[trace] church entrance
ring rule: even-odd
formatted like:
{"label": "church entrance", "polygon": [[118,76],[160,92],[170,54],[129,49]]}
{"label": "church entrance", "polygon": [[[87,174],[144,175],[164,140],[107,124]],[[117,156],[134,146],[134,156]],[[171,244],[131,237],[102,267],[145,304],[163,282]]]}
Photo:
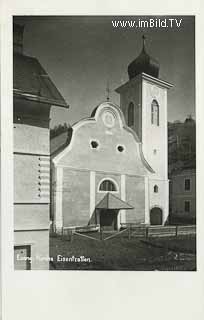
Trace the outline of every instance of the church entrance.
{"label": "church entrance", "polygon": [[117,230],[117,222],[118,210],[110,209],[101,209],[100,212],[100,226],[104,229],[102,230],[108,231]]}
{"label": "church entrance", "polygon": [[151,209],[150,214],[150,224],[153,225],[162,225],[162,211],[159,207],[155,207]]}

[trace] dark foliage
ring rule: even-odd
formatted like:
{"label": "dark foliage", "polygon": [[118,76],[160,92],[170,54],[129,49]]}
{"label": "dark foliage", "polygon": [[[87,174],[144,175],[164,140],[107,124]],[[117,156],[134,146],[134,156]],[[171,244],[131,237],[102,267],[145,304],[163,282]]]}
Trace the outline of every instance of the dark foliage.
{"label": "dark foliage", "polygon": [[175,121],[174,123],[168,123],[168,156],[169,174],[173,173],[175,170],[192,168],[196,168],[196,126],[195,119],[194,121],[190,115],[184,122]]}
{"label": "dark foliage", "polygon": [[50,130],[50,138],[54,138],[55,137],[62,133],[67,132],[68,132],[72,129],[70,125],[68,124],[67,126],[67,123],[62,124],[64,125],[60,124],[57,126],[56,126]]}

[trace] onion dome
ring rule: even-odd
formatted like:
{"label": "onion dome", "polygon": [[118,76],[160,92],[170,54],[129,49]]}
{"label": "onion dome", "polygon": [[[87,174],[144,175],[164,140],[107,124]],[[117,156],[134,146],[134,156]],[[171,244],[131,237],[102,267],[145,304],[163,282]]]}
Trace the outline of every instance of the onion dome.
{"label": "onion dome", "polygon": [[153,77],[158,78],[159,74],[159,65],[158,61],[147,54],[145,47],[145,37],[143,34],[143,46],[142,50],[140,54],[135,60],[130,63],[128,67],[128,71],[129,79],[131,79],[142,73],[145,73]]}

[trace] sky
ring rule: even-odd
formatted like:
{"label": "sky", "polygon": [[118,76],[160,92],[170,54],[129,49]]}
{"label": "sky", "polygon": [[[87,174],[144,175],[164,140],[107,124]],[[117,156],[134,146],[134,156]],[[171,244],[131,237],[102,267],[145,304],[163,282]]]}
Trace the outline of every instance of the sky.
{"label": "sky", "polygon": [[[15,16],[14,21],[25,26],[24,33],[24,54],[36,57],[39,61],[69,105],[69,109],[52,107],[51,114],[51,127],[61,123],[66,123],[71,125],[82,118],[89,117],[93,109],[100,103],[106,99],[107,94],[106,90],[108,81],[110,89],[110,101],[119,105],[119,96],[114,90],[128,80],[127,65],[138,56],[142,47],[142,35],[146,35],[146,50],[150,55],[158,60],[160,64],[159,78],[175,85],[168,92],[168,121],[183,120],[190,114],[195,118],[195,30],[193,16],[131,16],[121,17],[115,16]],[[124,20],[135,21],[148,20],[154,18],[154,24],[158,23],[164,19],[177,19],[178,23],[182,18],[180,27],[176,26],[175,20],[172,28],[168,20],[168,28],[157,27],[125,28],[113,28],[112,20]]]}

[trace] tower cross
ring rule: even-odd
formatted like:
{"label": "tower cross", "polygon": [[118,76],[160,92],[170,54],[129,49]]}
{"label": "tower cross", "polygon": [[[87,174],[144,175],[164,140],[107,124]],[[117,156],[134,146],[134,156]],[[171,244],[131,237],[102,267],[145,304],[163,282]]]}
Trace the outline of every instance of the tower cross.
{"label": "tower cross", "polygon": [[143,34],[142,38],[143,40],[143,51],[145,51],[145,45],[146,39],[147,39],[145,35]]}
{"label": "tower cross", "polygon": [[106,89],[107,97],[106,98],[108,102],[110,99],[110,92],[109,81],[107,81],[107,85]]}

